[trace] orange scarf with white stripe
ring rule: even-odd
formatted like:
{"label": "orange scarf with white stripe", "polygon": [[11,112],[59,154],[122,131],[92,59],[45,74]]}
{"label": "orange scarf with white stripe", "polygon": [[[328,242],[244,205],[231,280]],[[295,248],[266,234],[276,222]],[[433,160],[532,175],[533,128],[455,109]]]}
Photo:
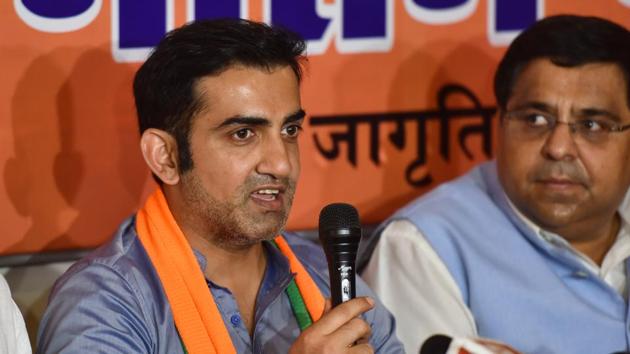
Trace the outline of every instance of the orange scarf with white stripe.
{"label": "orange scarf with white stripe", "polygon": [[[136,214],[136,228],[139,238],[159,276],[170,305],[177,330],[188,353],[192,354],[211,353],[215,354],[236,353],[229,334],[188,241],[177,224],[169,208],[162,191],[159,187],[149,198],[142,209]],[[324,299],[317,286],[287,244],[283,237],[278,236],[274,239],[282,253],[288,258],[291,272],[296,274],[295,279],[311,318],[315,321],[322,316],[324,308]]]}

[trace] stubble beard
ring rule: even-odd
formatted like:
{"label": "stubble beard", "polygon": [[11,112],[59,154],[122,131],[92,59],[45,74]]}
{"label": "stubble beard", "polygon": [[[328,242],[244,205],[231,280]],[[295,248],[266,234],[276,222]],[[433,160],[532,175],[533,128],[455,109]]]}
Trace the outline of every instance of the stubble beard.
{"label": "stubble beard", "polygon": [[253,190],[255,186],[265,182],[259,180],[266,177],[247,178],[246,182],[235,191],[233,201],[220,201],[212,197],[203,186],[198,176],[192,171],[182,176],[184,198],[191,211],[190,217],[196,219],[195,224],[201,225],[199,231],[203,237],[216,246],[224,249],[233,250],[247,249],[263,241],[272,239],[281,232],[286,224],[293,199],[295,188],[295,182],[288,180],[284,182],[286,189],[283,196],[286,200],[285,208],[280,212],[256,213],[248,213],[247,204],[249,200],[249,191]]}

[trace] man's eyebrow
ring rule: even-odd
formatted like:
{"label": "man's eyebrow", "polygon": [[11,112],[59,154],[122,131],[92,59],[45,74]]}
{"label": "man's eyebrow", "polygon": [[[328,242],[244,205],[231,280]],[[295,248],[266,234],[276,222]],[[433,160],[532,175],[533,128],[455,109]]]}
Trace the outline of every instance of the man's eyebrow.
{"label": "man's eyebrow", "polygon": [[[226,119],[217,126],[217,130],[218,129],[228,126],[235,125],[264,126],[267,125],[267,126],[271,125],[271,121],[265,118],[253,116],[234,116]],[[285,124],[293,122],[298,121],[304,118],[306,114],[304,110],[301,109],[287,116],[284,120],[283,124]]]}
{"label": "man's eyebrow", "polygon": [[551,112],[555,110],[548,104],[543,102],[537,101],[527,101],[517,105],[512,109],[507,111],[519,111],[527,109],[534,109],[546,112]]}
{"label": "man's eyebrow", "polygon": [[[587,117],[602,116],[615,121],[621,121],[620,117],[616,114],[605,109],[596,108],[592,107],[582,108],[572,113],[580,117]],[[528,109],[534,109],[545,112],[549,112],[553,113],[555,110],[553,107],[543,102],[535,101],[530,101],[517,105],[513,110],[518,111]]]}
{"label": "man's eyebrow", "polygon": [[290,123],[302,120],[306,115],[305,111],[303,109],[299,109],[298,111],[287,116],[284,120],[284,124]]}
{"label": "man's eyebrow", "polygon": [[251,125],[255,126],[270,125],[270,121],[267,119],[259,117],[239,116],[235,116],[226,119],[217,126],[217,128],[221,128],[226,126],[237,125]]}
{"label": "man's eyebrow", "polygon": [[607,110],[603,109],[595,108],[583,108],[578,111],[579,116],[584,117],[602,116],[615,121],[620,122],[621,118],[616,114]]}

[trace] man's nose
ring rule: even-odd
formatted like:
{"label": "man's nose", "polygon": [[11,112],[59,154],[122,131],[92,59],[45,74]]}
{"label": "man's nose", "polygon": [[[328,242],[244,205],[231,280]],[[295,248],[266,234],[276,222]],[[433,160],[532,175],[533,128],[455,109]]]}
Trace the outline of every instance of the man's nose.
{"label": "man's nose", "polygon": [[578,152],[574,134],[575,134],[573,127],[566,122],[557,121],[555,125],[549,132],[542,149],[543,156],[553,160],[571,160],[577,157]]}
{"label": "man's nose", "polygon": [[257,171],[258,173],[272,176],[276,178],[281,178],[289,176],[293,167],[289,148],[281,136],[276,137],[269,137],[262,143],[261,156]]}

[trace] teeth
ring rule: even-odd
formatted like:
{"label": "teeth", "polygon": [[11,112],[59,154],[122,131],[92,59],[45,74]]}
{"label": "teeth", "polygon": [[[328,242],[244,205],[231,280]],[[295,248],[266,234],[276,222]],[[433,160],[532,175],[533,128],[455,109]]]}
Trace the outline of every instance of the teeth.
{"label": "teeth", "polygon": [[279,192],[279,190],[275,189],[266,189],[264,190],[260,190],[255,193],[262,194],[277,195]]}

